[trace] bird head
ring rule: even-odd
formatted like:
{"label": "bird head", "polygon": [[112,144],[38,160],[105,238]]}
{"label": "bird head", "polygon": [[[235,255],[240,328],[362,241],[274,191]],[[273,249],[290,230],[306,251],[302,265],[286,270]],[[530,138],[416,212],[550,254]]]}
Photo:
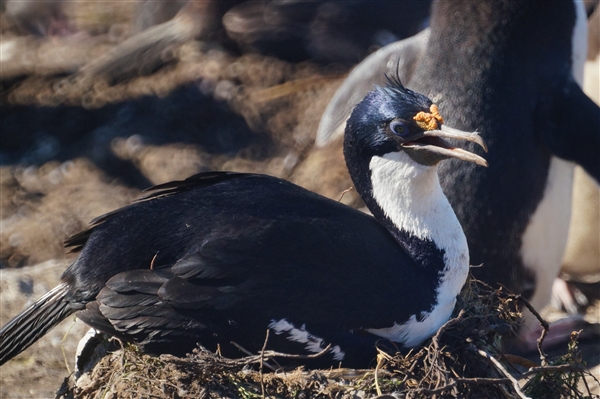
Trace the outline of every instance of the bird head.
{"label": "bird head", "polygon": [[425,96],[404,87],[398,78],[388,77],[388,84],[384,87],[377,87],[366,96],[354,109],[346,125],[345,148],[347,156],[351,146],[360,158],[365,159],[401,151],[405,152],[412,160],[421,165],[432,166],[445,159],[455,158],[485,166],[487,162],[482,157],[466,150],[452,146],[446,139],[453,139],[473,142],[479,145],[487,152],[487,147],[477,132],[465,132],[446,126],[435,104]]}

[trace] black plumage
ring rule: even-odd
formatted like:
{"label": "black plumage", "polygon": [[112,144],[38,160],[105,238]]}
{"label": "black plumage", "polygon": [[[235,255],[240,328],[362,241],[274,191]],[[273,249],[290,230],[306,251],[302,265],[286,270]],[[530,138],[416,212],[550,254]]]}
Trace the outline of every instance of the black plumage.
{"label": "black plumage", "polygon": [[[391,317],[406,318],[432,302],[436,276],[443,264],[415,276],[413,283],[422,287],[429,286],[407,303],[404,293],[394,285],[380,286],[382,281],[398,281],[414,263],[385,229],[372,218],[286,182],[268,176],[227,174],[225,179],[215,173],[210,178],[212,184],[200,190],[181,191],[116,213],[95,228],[78,262],[98,265],[90,270],[105,272],[77,278],[78,284],[89,286],[99,280],[109,280],[98,296],[105,317],[123,323],[128,330],[134,325],[154,324],[159,336],[152,337],[151,350],[160,350],[162,332],[167,333],[169,342],[175,334],[195,339],[213,350],[220,341],[224,354],[235,355],[222,337],[234,335],[238,325],[261,325],[258,329],[240,332],[253,336],[246,338],[248,350],[259,351],[266,328],[272,319],[309,320],[312,334],[320,335],[318,324],[328,324],[337,309],[342,309],[362,292],[378,292],[377,297],[352,310],[353,318],[361,321],[359,325],[346,324],[352,320],[339,320],[340,328],[384,327],[380,312],[372,312],[371,307],[388,308]],[[125,245],[114,265],[114,252],[106,253],[106,247],[125,226],[137,225],[131,237],[121,236],[120,241],[144,240],[144,247],[138,254]],[[103,319],[90,307],[77,316],[92,326],[96,318]],[[115,271],[101,267],[109,262],[121,271],[145,265],[147,270],[133,270],[110,278]],[[201,323],[194,322],[185,315],[202,312]],[[190,350],[190,340],[174,341],[183,345],[182,353]],[[235,212],[222,199],[235,198]],[[71,271],[66,271],[65,281],[76,280]],[[377,274],[372,273],[370,264],[377,264]],[[330,244],[315,246],[317,240]],[[391,304],[402,304],[402,310]],[[118,335],[118,323],[113,334]]]}
{"label": "black plumage", "polygon": [[[61,285],[51,295],[33,305],[36,312],[26,311],[0,330],[0,363],[8,361],[68,314],[75,312],[82,320],[101,331],[137,343],[150,352],[184,354],[199,344],[232,357],[241,354],[230,342],[235,341],[252,352],[260,351],[267,328],[274,330],[268,345],[280,351],[316,353],[331,343],[331,350],[315,365],[343,363],[348,366],[366,366],[375,356],[375,342],[383,337],[368,329],[385,329],[414,319],[425,324],[425,331],[407,330],[405,336],[394,333],[400,346],[418,344],[447,319],[468,270],[468,257],[460,257],[457,264],[449,263],[446,252],[466,252],[466,242],[453,214],[440,211],[439,223],[451,226],[450,234],[458,236],[457,245],[434,242],[438,237],[420,237],[396,225],[385,201],[369,200],[376,188],[369,177],[374,169],[372,159],[405,152],[410,167],[435,177],[436,162],[452,156],[485,165],[482,158],[449,146],[440,138],[448,135],[482,143],[475,135],[440,128],[424,130],[414,120],[415,114],[432,110],[429,99],[406,89],[392,79],[387,87],[369,93],[350,118],[347,134],[346,156],[351,174],[356,177],[356,187],[370,205],[377,219],[277,178],[262,175],[219,172],[205,173],[155,187],[146,198],[97,219],[89,229],[71,238],[66,244],[80,253],[78,259],[63,273]],[[448,268],[458,270],[459,278],[450,282],[451,297],[440,291]],[[432,311],[443,302],[443,313]],[[394,167],[406,167],[402,162],[395,162]]]}

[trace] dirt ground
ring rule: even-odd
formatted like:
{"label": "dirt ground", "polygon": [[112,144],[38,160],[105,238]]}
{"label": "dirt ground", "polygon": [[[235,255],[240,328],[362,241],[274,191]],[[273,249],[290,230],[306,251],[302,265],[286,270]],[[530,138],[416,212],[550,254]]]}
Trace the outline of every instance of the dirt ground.
{"label": "dirt ground", "polygon": [[[72,72],[126,37],[132,2],[72,2],[66,10],[80,31],[72,36],[41,39],[4,34],[1,39],[0,126],[0,221],[0,324],[4,325],[18,312],[57,284],[61,274],[74,257],[65,253],[62,244],[67,237],[83,229],[95,217],[122,206],[139,197],[143,188],[209,170],[252,171],[279,176],[337,200],[351,184],[344,165],[339,141],[319,150],[312,147],[321,113],[349,69],[343,65],[321,66],[311,62],[293,63],[254,54],[237,54],[209,43],[197,41],[188,43],[174,52],[175,62],[149,75],[111,85],[99,80],[81,82],[70,78]],[[73,368],[77,344],[88,328],[82,322],[69,318],[33,346],[0,369],[0,398],[51,398]],[[600,378],[600,342],[585,342],[583,353],[590,367]],[[586,320],[600,323],[600,302],[587,310]],[[354,192],[343,195],[342,202],[357,207],[362,203]],[[550,317],[557,317],[557,311],[550,311]]]}

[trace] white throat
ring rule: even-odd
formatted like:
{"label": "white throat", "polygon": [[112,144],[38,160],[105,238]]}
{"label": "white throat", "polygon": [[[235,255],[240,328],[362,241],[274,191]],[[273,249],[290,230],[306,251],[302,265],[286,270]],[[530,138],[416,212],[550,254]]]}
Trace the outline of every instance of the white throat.
{"label": "white throat", "polygon": [[418,164],[404,152],[388,153],[382,157],[373,157],[370,163],[373,197],[386,216],[400,229],[418,238],[431,240],[444,254],[445,267],[440,274],[441,283],[437,290],[437,302],[429,312],[425,312],[423,320],[418,322],[415,314],[408,322],[399,325],[395,324],[389,328],[368,330],[372,333],[409,346],[417,345],[430,336],[443,324],[448,320],[454,307],[456,299],[466,280],[469,268],[469,256],[466,238],[459,222],[440,186],[436,167],[429,167]]}
{"label": "white throat", "polygon": [[[370,167],[374,198],[385,214],[399,229],[406,231],[419,238],[432,240],[439,249],[445,250],[451,259],[468,253],[467,241],[461,226],[449,202],[442,191],[437,172],[437,166],[431,167],[418,164],[404,152],[395,152],[387,154],[382,157],[373,157],[370,163]],[[462,260],[468,261],[468,258]]]}

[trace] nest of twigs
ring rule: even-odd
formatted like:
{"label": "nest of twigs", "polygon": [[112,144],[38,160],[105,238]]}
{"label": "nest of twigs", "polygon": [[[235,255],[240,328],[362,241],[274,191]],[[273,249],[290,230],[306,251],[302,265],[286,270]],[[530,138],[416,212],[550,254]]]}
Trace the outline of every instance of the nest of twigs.
{"label": "nest of twigs", "polygon": [[[354,370],[349,369],[274,371],[267,369],[281,357],[302,357],[265,350],[258,354],[238,359],[228,359],[200,347],[185,358],[164,355],[157,357],[142,353],[133,345],[122,345],[113,351],[107,349],[112,344],[106,340],[96,348],[84,370],[67,378],[58,394],[60,398],[264,398],[372,398],[378,396],[385,398],[593,398],[589,384],[586,380],[587,373],[577,346],[578,333],[573,333],[565,355],[550,359],[542,352],[541,345],[548,326],[529,304],[519,296],[494,289],[478,281],[470,280],[463,290],[452,318],[422,347],[406,353],[389,353],[379,349],[376,369]],[[503,353],[500,348],[501,337],[515,332],[519,324],[521,306],[527,306],[545,328],[538,342],[541,365],[519,357]],[[594,377],[588,379],[599,385]]]}

